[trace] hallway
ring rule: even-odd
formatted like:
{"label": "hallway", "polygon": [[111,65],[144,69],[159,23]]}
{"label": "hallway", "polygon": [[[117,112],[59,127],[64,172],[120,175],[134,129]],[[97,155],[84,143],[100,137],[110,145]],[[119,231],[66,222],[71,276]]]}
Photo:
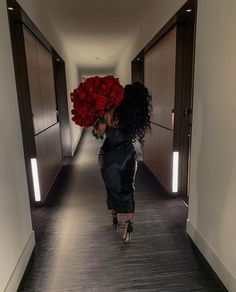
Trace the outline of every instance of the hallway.
{"label": "hallway", "polygon": [[74,160],[67,165],[64,177],[57,185],[56,200],[49,200],[44,207],[33,210],[33,221],[37,217],[42,227],[35,222],[37,243],[34,255],[30,265],[24,277],[19,291],[51,292],[70,291],[82,292],[91,291],[106,292],[131,291],[169,291],[179,292],[190,291],[226,291],[206,272],[193,253],[185,228],[187,209],[180,199],[173,199],[168,197],[145,167],[139,165],[136,182],[136,202],[135,229],[131,243],[125,244],[121,240],[123,225],[116,231],[112,230],[111,217],[106,208],[104,186],[97,165],[97,155],[101,142],[97,142],[88,130],[84,135]]}

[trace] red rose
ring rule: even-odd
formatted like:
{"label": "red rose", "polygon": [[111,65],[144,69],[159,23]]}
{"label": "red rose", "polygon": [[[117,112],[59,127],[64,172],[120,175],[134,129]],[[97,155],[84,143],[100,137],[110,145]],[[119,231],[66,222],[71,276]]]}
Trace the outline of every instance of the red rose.
{"label": "red rose", "polygon": [[73,116],[72,120],[77,124],[84,127],[88,127],[94,124],[99,117],[104,115],[106,110],[113,106],[118,107],[123,98],[123,88],[120,84],[118,78],[114,78],[113,76],[109,76],[101,77],[95,76],[88,79],[80,83],[78,87],[70,94],[72,103],[73,103],[73,108],[71,112]]}
{"label": "red rose", "polygon": [[104,109],[106,105],[107,99],[106,101],[106,97],[102,95],[103,96],[99,96],[101,97],[97,100],[97,109],[100,110]]}

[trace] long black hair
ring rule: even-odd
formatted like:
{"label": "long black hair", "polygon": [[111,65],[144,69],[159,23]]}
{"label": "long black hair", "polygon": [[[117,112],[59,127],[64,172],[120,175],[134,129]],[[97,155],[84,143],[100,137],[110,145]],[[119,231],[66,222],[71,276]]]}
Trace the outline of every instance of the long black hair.
{"label": "long black hair", "polygon": [[134,83],[126,85],[124,91],[124,98],[120,105],[114,112],[114,120],[117,121],[118,127],[122,129],[126,133],[130,135],[133,142],[138,141],[144,144],[144,137],[147,131],[151,129],[151,123],[150,121],[152,108],[151,103],[151,96],[148,91],[148,90],[144,85],[139,82],[134,82]]}

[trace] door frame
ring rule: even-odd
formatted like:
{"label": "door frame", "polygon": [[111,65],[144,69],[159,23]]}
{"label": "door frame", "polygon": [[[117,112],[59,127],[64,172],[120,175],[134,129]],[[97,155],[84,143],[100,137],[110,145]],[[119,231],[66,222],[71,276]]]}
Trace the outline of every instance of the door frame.
{"label": "door frame", "polygon": [[60,131],[61,139],[61,145],[63,158],[72,156],[71,151],[71,144],[65,143],[63,137],[70,137],[70,131],[68,107],[67,90],[66,84],[65,63],[63,59],[59,55],[18,3],[16,0],[6,0],[7,6],[10,32],[14,67],[17,93],[20,118],[24,154],[30,202],[31,206],[42,204],[42,202],[38,203],[34,201],[34,192],[31,165],[31,158],[37,157],[32,116],[32,112],[28,76],[23,29],[24,26],[28,28],[31,32],[48,51],[51,54],[54,66],[54,70],[56,97],[57,108]]}
{"label": "door frame", "polygon": [[[193,109],[194,65],[196,34],[197,10],[197,6],[198,0],[188,0],[176,13],[161,29],[153,38],[137,55],[131,62],[132,82],[137,81],[144,83],[144,57],[147,52],[163,37],[175,26],[177,27],[176,56],[176,66],[175,105],[174,125],[173,134],[173,151],[179,151],[179,174],[178,182],[179,188],[177,193],[171,193],[175,196],[188,196],[189,190],[189,175],[191,159],[191,142],[192,120]],[[189,121],[189,125],[187,128],[183,115],[183,107],[189,111],[186,114]],[[191,10],[190,13],[186,11]]]}

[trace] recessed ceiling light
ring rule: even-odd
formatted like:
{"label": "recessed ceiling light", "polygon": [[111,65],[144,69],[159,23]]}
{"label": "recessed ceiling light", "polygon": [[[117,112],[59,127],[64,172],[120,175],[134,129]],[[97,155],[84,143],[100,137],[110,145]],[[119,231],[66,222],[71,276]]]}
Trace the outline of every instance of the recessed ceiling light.
{"label": "recessed ceiling light", "polygon": [[56,59],[59,63],[60,59],[59,58]]}
{"label": "recessed ceiling light", "polygon": [[192,11],[192,9],[187,9],[186,12],[188,12],[188,13]]}
{"label": "recessed ceiling light", "polygon": [[8,10],[12,10],[10,11],[14,10],[13,7],[8,7]]}
{"label": "recessed ceiling light", "polygon": [[135,60],[140,61],[140,58],[139,57]]}

